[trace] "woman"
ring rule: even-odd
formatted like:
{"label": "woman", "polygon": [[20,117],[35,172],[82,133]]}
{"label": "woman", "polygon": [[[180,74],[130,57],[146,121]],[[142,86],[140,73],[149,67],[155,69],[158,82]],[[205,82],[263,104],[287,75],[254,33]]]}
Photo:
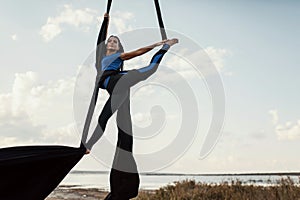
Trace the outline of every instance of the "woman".
{"label": "woman", "polygon": [[[118,37],[114,36],[110,36],[107,41],[105,47],[101,49],[99,41],[99,35],[97,44],[96,63],[96,67],[100,76],[99,87],[108,91],[110,96],[103,108],[98,120],[98,123],[89,141],[86,143],[87,153],[89,153],[92,147],[100,138],[102,136],[108,121],[115,111],[117,111],[118,141],[112,169],[110,176],[111,192],[106,199],[128,199],[137,195],[139,183],[139,179],[135,162],[132,153],[133,140],[132,133],[132,123],[130,113],[130,87],[141,81],[145,80],[153,74],[157,69],[160,62],[164,55],[171,46],[179,42],[177,39],[166,40],[126,53],[125,53],[122,45]],[[123,71],[123,61],[131,59],[140,56],[161,45],[163,46],[153,57],[149,65],[143,68],[126,71]],[[108,13],[104,15],[105,20],[109,19]],[[98,53],[102,51],[105,54]]]}
{"label": "woman", "polygon": [[[103,133],[105,129],[108,120],[116,110],[120,110],[122,105],[129,97],[129,93],[130,87],[136,84],[141,81],[145,80],[149,77],[156,71],[161,60],[164,55],[171,46],[178,43],[178,39],[165,40],[142,48],[136,50],[131,52],[125,53],[122,44],[117,36],[110,36],[107,41],[105,50],[105,56],[102,58],[101,63],[102,65],[100,71],[101,76],[101,80],[99,84],[99,87],[107,90],[110,95],[110,97],[107,101],[99,117],[98,124],[92,136],[88,142],[87,141],[86,148],[88,149],[87,154],[95,143],[99,140]],[[143,55],[156,47],[163,45],[163,47],[153,56],[149,65],[143,68],[126,71],[123,71],[123,62],[132,58]],[[122,80],[122,84],[117,84],[120,79]],[[109,18],[108,14],[105,13],[104,17]],[[97,53],[96,57],[98,58],[102,56]],[[112,103],[112,94],[114,98],[115,97]],[[99,71],[100,66],[96,66]]]}

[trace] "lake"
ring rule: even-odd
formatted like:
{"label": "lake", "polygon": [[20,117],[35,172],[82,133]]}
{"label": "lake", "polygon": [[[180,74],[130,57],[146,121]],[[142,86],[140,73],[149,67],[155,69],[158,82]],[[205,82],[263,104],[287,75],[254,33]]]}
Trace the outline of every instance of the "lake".
{"label": "lake", "polygon": [[[244,174],[184,174],[162,173],[141,173],[140,176],[141,183],[140,184],[140,189],[144,189],[148,190],[157,189],[168,184],[171,184],[176,181],[180,181],[190,179],[200,182],[210,184],[217,184],[225,182],[230,182],[238,180],[244,184],[263,185],[275,185],[279,179],[290,177],[295,183],[299,184],[300,173],[266,173]],[[105,172],[99,171],[100,172],[90,171],[73,171],[67,175],[60,185],[64,185],[77,187],[82,188],[99,188],[105,190],[109,190],[109,172]]]}

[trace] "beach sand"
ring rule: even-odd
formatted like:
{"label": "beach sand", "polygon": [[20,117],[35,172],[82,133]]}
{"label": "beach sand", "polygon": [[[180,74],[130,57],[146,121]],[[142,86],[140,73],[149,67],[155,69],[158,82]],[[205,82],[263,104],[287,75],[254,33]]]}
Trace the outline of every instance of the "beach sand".
{"label": "beach sand", "polygon": [[[289,177],[287,178],[283,178],[275,184],[265,185],[244,184],[239,180],[217,184],[209,184],[198,182],[194,180],[186,180],[167,185],[157,190],[139,190],[139,196],[134,200],[142,200],[149,199],[147,200],[167,199],[189,199],[193,200],[204,199],[208,199],[217,200],[221,199],[242,200],[262,200],[260,199],[269,200],[279,199],[290,200],[300,200],[300,181],[295,182]],[[108,192],[97,188],[83,188],[79,186],[59,186],[56,190],[52,192],[46,200],[99,200],[104,199]]]}
{"label": "beach sand", "polygon": [[94,188],[79,188],[75,186],[60,186],[54,190],[45,200],[83,200],[81,199],[88,200],[95,200],[104,199],[108,192],[100,189]]}
{"label": "beach sand", "polygon": [[[108,192],[108,191],[103,190],[96,188],[81,188],[78,186],[59,186],[44,200],[102,200],[107,196]],[[144,190],[142,189],[138,192],[145,195],[149,194],[153,194],[156,190]]]}

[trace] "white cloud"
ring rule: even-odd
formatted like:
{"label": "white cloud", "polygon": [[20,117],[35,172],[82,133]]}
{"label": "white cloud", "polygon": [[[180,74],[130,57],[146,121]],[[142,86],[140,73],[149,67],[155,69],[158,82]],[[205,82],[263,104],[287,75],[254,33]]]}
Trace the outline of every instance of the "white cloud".
{"label": "white cloud", "polygon": [[11,144],[17,145],[18,144],[17,141],[15,137],[6,137],[0,136],[0,147],[2,148],[11,146]]}
{"label": "white cloud", "polygon": [[270,110],[269,113],[272,117],[272,121],[273,125],[276,125],[277,124],[279,119],[278,112],[277,110]]}
{"label": "white cloud", "polygon": [[128,20],[132,20],[134,17],[133,13],[128,12],[124,12],[116,11],[111,14],[111,18],[112,32],[120,33],[132,30],[133,29],[132,26],[127,23]]}
{"label": "white cloud", "polygon": [[47,22],[40,30],[40,34],[47,43],[62,32],[62,25],[69,25],[73,26],[77,28],[81,28],[85,32],[89,30],[88,24],[89,25],[90,25],[94,23],[96,18],[96,11],[88,8],[82,9],[73,9],[71,5],[64,5],[64,9],[63,10],[58,16],[54,17],[48,17]]}
{"label": "white cloud", "polygon": [[9,108],[11,108],[11,101],[12,97],[11,96],[13,95],[9,94],[0,94],[0,124],[4,118],[5,119],[6,115],[7,116],[9,112]]}
{"label": "white cloud", "polygon": [[296,122],[294,122],[288,121],[284,123],[279,123],[279,115],[277,110],[270,110],[269,113],[272,117],[272,123],[274,126],[275,131],[278,140],[295,140],[300,139],[300,120],[299,120]]}
{"label": "white cloud", "polygon": [[[71,109],[73,107],[69,104],[72,102],[73,92],[75,82],[75,78],[67,78],[63,80],[51,81],[43,85],[38,83],[38,74],[33,72],[27,72],[22,74],[16,74],[11,93],[9,94],[2,95],[2,101],[6,100],[6,104],[9,100],[9,105],[5,106],[6,110],[5,112],[2,108],[2,113],[11,113],[11,116],[15,117],[23,114],[24,112],[31,119],[34,124],[42,124],[48,122],[47,118],[48,118],[50,112],[53,116],[55,110],[62,111],[66,111]],[[64,112],[55,118],[59,118],[61,116],[67,116]]]}
{"label": "white cloud", "polygon": [[40,33],[40,34],[46,42],[48,42],[54,38],[55,37],[59,35],[62,31],[59,25],[60,24],[53,24],[49,21],[52,21],[48,19],[48,20],[47,24],[42,27]]}
{"label": "white cloud", "polygon": [[277,133],[277,138],[280,140],[295,140],[300,139],[300,121],[299,119],[296,123],[288,122],[284,124],[280,124],[275,127],[276,135]]}
{"label": "white cloud", "polygon": [[73,123],[64,126],[52,129],[44,129],[42,132],[43,141],[46,141],[52,144],[56,143],[60,144],[62,143],[66,145],[73,145],[79,143],[80,138],[78,132],[77,134],[76,125]]}
{"label": "white cloud", "polygon": [[18,38],[16,34],[12,34],[14,35],[11,35],[11,39],[14,41],[16,41]]}
{"label": "white cloud", "polygon": [[28,93],[31,89],[36,83],[37,79],[37,74],[33,72],[27,72],[23,74],[17,74],[15,75],[15,79],[12,91],[12,100],[11,98],[12,106],[12,113],[13,115],[17,115],[20,113],[24,112],[25,107],[23,105],[28,103]]}
{"label": "white cloud", "polygon": [[[210,47],[208,47],[202,50],[194,52],[190,52],[188,49],[182,49],[178,51],[174,51],[170,50],[171,54],[175,54],[173,55],[166,62],[168,66],[172,66],[171,68],[175,70],[180,73],[183,77],[191,79],[192,78],[199,78],[198,72],[205,76],[217,73],[221,73],[227,76],[233,75],[233,73],[225,70],[224,65],[225,57],[231,55],[230,51],[226,49]],[[192,64],[198,65],[194,67]],[[169,78],[172,79],[172,77]]]}
{"label": "white cloud", "polygon": [[[96,24],[102,24],[98,22],[104,18],[102,16],[98,17],[97,14],[99,13],[95,10],[89,8],[79,9],[75,9],[70,5],[64,5],[63,9],[58,16],[52,17],[48,17],[46,24],[42,26],[39,33],[47,43],[53,39],[57,36],[62,33],[64,25],[72,26],[77,28],[84,32],[88,32],[91,30],[91,26],[96,26]],[[127,31],[132,30],[132,26],[128,25],[127,21],[133,19],[134,15],[129,12],[125,12],[117,11],[113,13],[112,12],[111,17],[110,29],[113,32],[119,33]]]}
{"label": "white cloud", "polygon": [[34,72],[27,72],[25,73],[20,73],[15,75],[15,80],[10,93],[0,94],[0,128],[2,139],[1,146],[10,146],[19,144],[44,143],[60,143],[69,144],[78,140],[73,123],[73,110],[72,101],[75,82],[75,78],[74,77],[61,80],[51,81],[45,84],[39,84],[38,74]]}
{"label": "white cloud", "polygon": [[223,72],[224,68],[224,63],[225,59],[224,58],[232,54],[229,50],[221,48],[207,47],[205,50],[212,61],[216,67],[219,71],[219,72]]}

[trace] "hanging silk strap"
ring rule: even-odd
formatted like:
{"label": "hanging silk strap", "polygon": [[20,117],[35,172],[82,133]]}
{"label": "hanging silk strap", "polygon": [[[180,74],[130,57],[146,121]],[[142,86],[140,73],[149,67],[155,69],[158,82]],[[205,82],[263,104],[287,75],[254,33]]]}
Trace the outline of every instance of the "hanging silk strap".
{"label": "hanging silk strap", "polygon": [[109,13],[110,11],[111,6],[112,2],[112,0],[108,0],[106,13]]}
{"label": "hanging silk strap", "polygon": [[[99,84],[102,73],[99,69],[101,69],[101,61],[104,54],[105,44],[105,42],[107,35],[109,21],[109,17],[104,17],[99,33],[98,40],[97,38],[96,57],[96,63],[97,75],[93,92],[90,103],[85,122],[83,130],[82,137],[81,141],[82,145],[85,145],[87,141],[88,134],[91,122],[95,108],[97,102],[99,89]],[[112,0],[108,0],[107,5],[106,13],[109,14],[112,2]]]}
{"label": "hanging silk strap", "polygon": [[157,14],[159,24],[160,28],[161,36],[162,36],[162,40],[168,39],[167,38],[167,37],[163,22],[160,8],[159,2],[158,0],[154,0]]}

